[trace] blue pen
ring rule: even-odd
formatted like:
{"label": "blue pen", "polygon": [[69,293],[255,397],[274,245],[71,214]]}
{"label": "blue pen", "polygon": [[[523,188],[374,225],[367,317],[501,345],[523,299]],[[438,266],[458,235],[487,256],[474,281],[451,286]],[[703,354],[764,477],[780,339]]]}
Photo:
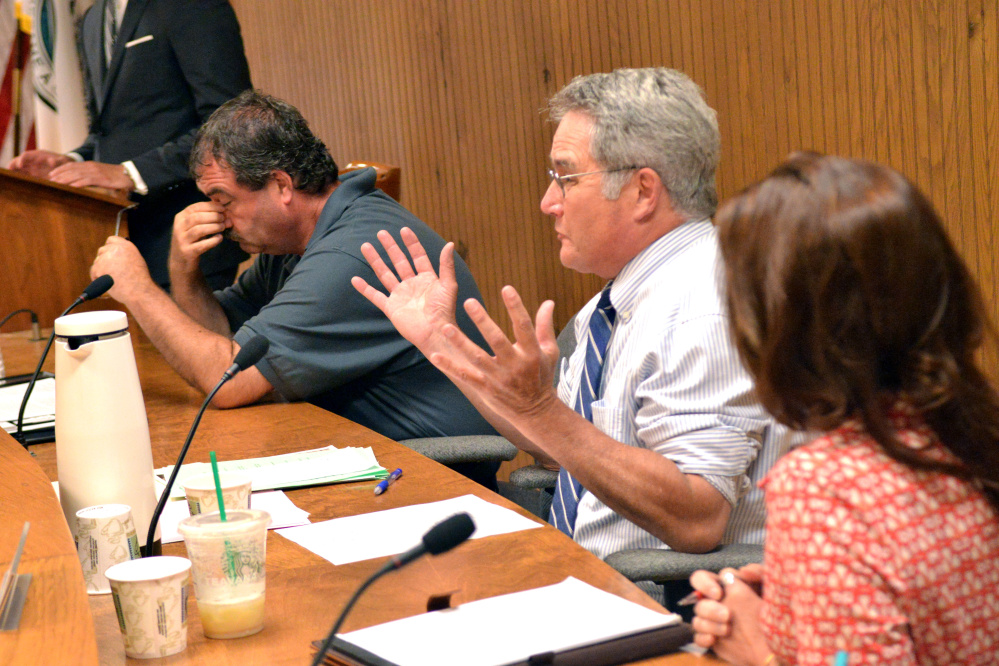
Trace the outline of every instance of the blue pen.
{"label": "blue pen", "polygon": [[391,484],[395,482],[403,473],[401,468],[397,468],[385,479],[378,483],[374,490],[374,495],[379,495],[385,492]]}

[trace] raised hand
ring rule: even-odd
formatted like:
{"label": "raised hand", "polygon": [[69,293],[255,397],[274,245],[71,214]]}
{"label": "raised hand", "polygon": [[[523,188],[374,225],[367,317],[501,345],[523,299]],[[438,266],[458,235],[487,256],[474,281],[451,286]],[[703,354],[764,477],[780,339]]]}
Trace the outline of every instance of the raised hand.
{"label": "raised hand", "polygon": [[513,324],[514,338],[512,343],[479,302],[470,299],[464,303],[466,311],[492,350],[492,355],[482,349],[461,332],[455,324],[444,326],[443,333],[450,346],[447,351],[434,353],[430,361],[456,383],[468,395],[470,390],[494,413],[514,425],[522,417],[540,413],[554,401],[558,401],[553,386],[553,375],[559,352],[555,336],[553,321],[554,302],[542,302],[534,322],[514,287],[507,286],[502,289],[503,300]]}
{"label": "raised hand", "polygon": [[403,228],[400,235],[412,259],[412,263],[390,234],[385,230],[378,232],[378,238],[384,248],[395,270],[389,268],[371,243],[362,244],[361,251],[384,288],[388,291],[388,295],[371,286],[361,277],[352,278],[352,285],[387,316],[402,336],[428,356],[435,351],[440,351],[445,340],[442,334],[444,325],[456,323],[455,313],[458,290],[454,266],[454,244],[449,242],[443,249],[440,258],[440,277],[434,270],[425,250],[411,229]]}

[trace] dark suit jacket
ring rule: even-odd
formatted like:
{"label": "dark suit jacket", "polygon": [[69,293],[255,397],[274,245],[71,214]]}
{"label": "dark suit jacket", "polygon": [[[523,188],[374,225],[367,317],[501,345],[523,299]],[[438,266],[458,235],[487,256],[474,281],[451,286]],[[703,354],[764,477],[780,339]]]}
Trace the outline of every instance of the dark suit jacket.
{"label": "dark suit jacket", "polygon": [[[168,284],[167,261],[174,215],[192,202],[204,200],[190,179],[187,160],[198,129],[217,107],[251,86],[238,21],[227,0],[129,0],[121,25],[110,64],[105,73],[103,50],[103,16],[105,0],[97,0],[84,16],[80,34],[80,48],[84,65],[91,132],[83,145],[76,150],[83,158],[112,164],[132,160],[149,188],[149,195],[132,195],[139,207],[129,212],[129,234],[144,256],[155,282]],[[202,268],[207,275],[234,268],[246,255],[228,240],[202,257]]]}

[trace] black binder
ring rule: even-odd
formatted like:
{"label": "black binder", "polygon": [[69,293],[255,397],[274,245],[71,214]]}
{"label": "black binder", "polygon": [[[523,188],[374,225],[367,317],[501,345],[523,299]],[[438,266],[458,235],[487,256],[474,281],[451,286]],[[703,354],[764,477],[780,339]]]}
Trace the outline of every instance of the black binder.
{"label": "black binder", "polygon": [[[692,641],[693,634],[691,626],[686,623],[678,623],[611,639],[590,645],[574,648],[561,652],[549,652],[527,656],[524,660],[495,666],[615,666],[672,653]],[[399,666],[394,663],[382,658],[337,636],[334,640],[323,662],[332,666]],[[322,644],[321,640],[312,642],[313,649],[318,650]]]}

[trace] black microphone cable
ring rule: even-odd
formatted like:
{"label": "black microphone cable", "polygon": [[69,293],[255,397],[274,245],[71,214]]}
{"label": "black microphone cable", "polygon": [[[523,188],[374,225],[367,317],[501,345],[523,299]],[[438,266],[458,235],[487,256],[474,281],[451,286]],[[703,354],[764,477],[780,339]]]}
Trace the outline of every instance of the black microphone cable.
{"label": "black microphone cable", "polygon": [[[21,401],[14,438],[18,440],[23,446],[28,447],[27,438],[23,430],[23,418],[28,400],[40,374],[43,364],[54,341],[55,329],[54,326],[34,372]],[[91,282],[77,298],[59,317],[64,316],[85,301],[94,299],[106,293],[114,284],[113,278],[109,275],[102,275]]]}
{"label": "black microphone cable", "polygon": [[31,320],[32,340],[37,340],[41,339],[38,315],[34,311],[27,308],[22,308],[14,311],[5,316],[0,322],[0,327],[7,323],[11,318],[18,314],[25,313],[29,313]]}
{"label": "black microphone cable", "polygon": [[223,385],[239,372],[254,365],[262,359],[269,347],[269,341],[262,336],[258,335],[248,341],[235,356],[233,363],[205,399],[202,404],[194,420],[164,489],[154,510],[148,530],[145,549],[143,557],[148,557],[152,555],[156,528],[161,515],[169,498],[171,490],[205,411],[213,398]]}
{"label": "black microphone cable", "polygon": [[319,666],[333,642],[347,615],[363,592],[382,576],[405,565],[426,553],[434,555],[449,551],[469,538],[476,528],[469,514],[462,512],[454,515],[435,525],[423,536],[421,545],[391,559],[363,583],[354,593],[337,619],[316,655],[311,666]]}
{"label": "black microphone cable", "polygon": [[[18,314],[25,313],[29,313],[31,317],[32,342],[41,339],[38,316],[35,312],[27,308],[21,308],[11,312],[0,320],[0,329],[12,318]],[[0,362],[0,384],[3,384],[6,377],[2,362]]]}

